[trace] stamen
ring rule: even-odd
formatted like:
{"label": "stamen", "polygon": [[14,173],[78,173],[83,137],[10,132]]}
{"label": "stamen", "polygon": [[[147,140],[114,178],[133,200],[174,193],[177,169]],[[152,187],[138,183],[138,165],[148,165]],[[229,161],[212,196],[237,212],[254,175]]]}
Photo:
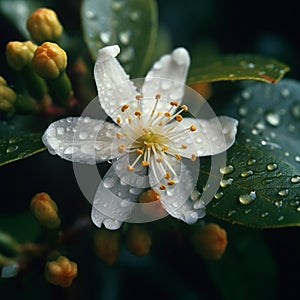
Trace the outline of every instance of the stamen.
{"label": "stamen", "polygon": [[142,161],[142,165],[145,167],[148,167],[150,163],[148,162],[150,161]]}
{"label": "stamen", "polygon": [[163,159],[161,156],[159,157],[155,160],[159,163],[160,163],[164,160]]}
{"label": "stamen", "polygon": [[136,110],[134,114],[136,115],[134,116],[141,117],[142,114],[141,111],[137,110],[137,112]]}
{"label": "stamen", "polygon": [[196,126],[195,125],[191,125],[189,128],[191,132],[192,131],[193,132],[197,130]]}
{"label": "stamen", "polygon": [[127,169],[132,172],[133,170],[134,172],[134,166],[133,168],[130,164],[129,166],[128,164]]}
{"label": "stamen", "polygon": [[161,150],[163,152],[165,152],[170,148],[166,145],[164,145]]}
{"label": "stamen", "polygon": [[129,104],[125,104],[121,107],[121,111],[124,112],[129,108]]}
{"label": "stamen", "polygon": [[181,122],[183,119],[184,118],[180,115],[176,115],[175,117],[176,121]]}
{"label": "stamen", "polygon": [[171,113],[169,112],[165,112],[164,115],[165,116],[169,118],[171,117]]}
{"label": "stamen", "polygon": [[155,96],[155,99],[158,100],[161,98],[161,94],[159,93],[158,92]]}

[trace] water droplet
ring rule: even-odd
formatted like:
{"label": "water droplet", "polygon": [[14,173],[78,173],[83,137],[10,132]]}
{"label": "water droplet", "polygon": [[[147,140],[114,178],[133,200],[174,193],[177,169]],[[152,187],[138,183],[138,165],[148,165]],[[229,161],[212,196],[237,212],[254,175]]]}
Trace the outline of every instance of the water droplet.
{"label": "water droplet", "polygon": [[204,201],[200,200],[196,201],[193,205],[193,208],[196,209],[200,209],[205,208],[205,204]]}
{"label": "water droplet", "polygon": [[244,205],[247,205],[253,202],[256,198],[256,192],[254,191],[252,191],[248,194],[244,194],[239,196],[239,202]]}
{"label": "water droplet", "polygon": [[134,12],[131,12],[130,16],[130,20],[133,21],[137,21],[139,19],[140,15],[141,14],[137,11],[132,11]]}
{"label": "water droplet", "polygon": [[278,195],[283,197],[287,197],[289,193],[289,190],[287,189],[282,189],[284,190],[280,190],[278,193]]}
{"label": "water droplet", "polygon": [[195,201],[199,199],[200,198],[200,194],[198,190],[194,190],[191,195],[190,198],[191,196],[191,200]]}
{"label": "water droplet", "polygon": [[227,179],[222,179],[220,183],[220,186],[223,188],[227,187],[231,185],[233,181],[233,178],[229,178]]}
{"label": "water droplet", "polygon": [[277,221],[279,221],[279,222],[283,220],[284,218],[284,216],[279,216],[281,217],[278,217]]}
{"label": "water droplet", "polygon": [[117,12],[118,11],[122,8],[123,4],[122,2],[118,1],[113,1],[111,5],[112,9],[113,10]]}
{"label": "water droplet", "polygon": [[266,120],[269,125],[276,127],[280,125],[281,119],[279,114],[274,111],[268,111],[267,113],[266,111],[265,118]]}
{"label": "water droplet", "polygon": [[88,133],[84,132],[80,132],[79,135],[79,139],[84,140],[86,140],[88,137],[89,136]]}
{"label": "water droplet", "polygon": [[267,170],[270,171],[275,171],[278,167],[279,166],[275,163],[269,163],[266,167]]}
{"label": "water droplet", "polygon": [[18,141],[17,138],[9,138],[8,143],[11,144],[16,143]]}
{"label": "water droplet", "polygon": [[220,173],[224,175],[230,174],[234,171],[234,167],[231,165],[227,165],[227,166],[220,168]]}
{"label": "water droplet", "polygon": [[290,96],[290,91],[286,88],[282,88],[280,92],[283,97],[286,98]]}
{"label": "water droplet", "polygon": [[218,200],[222,198],[224,194],[222,193],[224,192],[217,192],[214,196],[214,198]]}
{"label": "water droplet", "polygon": [[86,14],[85,12],[87,18],[91,20],[96,18],[96,15],[93,11],[89,10],[87,12],[86,10]]}
{"label": "water droplet", "polygon": [[241,172],[240,176],[244,178],[248,177],[252,175],[253,175],[253,171],[251,170],[245,170]]}
{"label": "water droplet", "polygon": [[253,63],[249,63],[248,66],[248,68],[252,69],[255,68],[255,64]]}
{"label": "water droplet", "polygon": [[251,209],[247,209],[243,212],[246,214],[249,214],[251,211]]}
{"label": "water droplet", "polygon": [[99,36],[101,40],[104,44],[106,44],[110,43],[111,39],[111,32],[107,31],[103,31],[105,32],[101,32]]}
{"label": "water droplet", "polygon": [[127,31],[123,31],[119,33],[119,39],[124,45],[128,45],[130,41],[131,37],[132,34],[130,30],[125,30]]}
{"label": "water droplet", "polygon": [[275,201],[274,204],[277,208],[281,208],[283,205],[283,201]]}
{"label": "water droplet", "polygon": [[6,153],[11,153],[16,151],[17,149],[18,151],[19,146],[15,145],[10,145],[12,146],[8,146],[6,150]]}
{"label": "water droplet", "polygon": [[295,159],[296,162],[300,162],[300,156],[298,155],[296,155],[294,159]]}
{"label": "water droplet", "polygon": [[273,182],[274,180],[274,178],[266,178],[264,179],[260,182],[264,185],[266,185]]}
{"label": "water droplet", "polygon": [[130,193],[134,195],[137,195],[141,193],[139,192],[141,192],[139,188],[131,187],[129,190]]}
{"label": "water droplet", "polygon": [[108,189],[112,188],[114,186],[115,182],[116,181],[114,177],[105,177],[103,180],[103,186]]}
{"label": "water droplet", "polygon": [[266,212],[261,213],[261,217],[264,218],[268,216],[269,214],[270,213],[266,211]]}
{"label": "water droplet", "polygon": [[73,146],[69,146],[64,150],[64,154],[68,154],[66,155],[70,154],[73,154],[78,151],[78,148]]}
{"label": "water droplet", "polygon": [[291,112],[294,117],[299,120],[300,118],[300,104],[299,102],[295,102],[295,104],[294,102],[291,108]]}
{"label": "water droplet", "polygon": [[123,199],[120,203],[121,207],[127,207],[132,203],[129,201],[124,199],[124,201]]}
{"label": "water droplet", "polygon": [[238,112],[240,116],[246,116],[248,112],[248,110],[247,106],[243,105],[240,105],[238,108]]}
{"label": "water droplet", "polygon": [[228,218],[229,217],[235,214],[236,212],[236,210],[230,210],[227,214]]}
{"label": "water droplet", "polygon": [[210,184],[205,184],[207,185],[203,186],[202,190],[205,191],[209,189],[210,188]]}
{"label": "water droplet", "polygon": [[247,165],[250,166],[254,165],[256,163],[256,159],[251,158],[251,160],[250,158],[247,162]]}
{"label": "water droplet", "polygon": [[289,203],[290,206],[295,207],[299,206],[300,202],[299,200],[293,199],[295,200],[291,200]]}
{"label": "water droplet", "polygon": [[247,90],[243,90],[245,91],[242,91],[241,95],[245,100],[249,100],[251,97],[251,95],[249,91]]}
{"label": "water droplet", "polygon": [[300,183],[300,175],[294,175],[296,176],[292,176],[291,179],[291,183],[296,183],[294,184],[299,183]]}
{"label": "water droplet", "polygon": [[57,126],[56,131],[58,135],[63,135],[65,131],[64,127],[58,127]]}

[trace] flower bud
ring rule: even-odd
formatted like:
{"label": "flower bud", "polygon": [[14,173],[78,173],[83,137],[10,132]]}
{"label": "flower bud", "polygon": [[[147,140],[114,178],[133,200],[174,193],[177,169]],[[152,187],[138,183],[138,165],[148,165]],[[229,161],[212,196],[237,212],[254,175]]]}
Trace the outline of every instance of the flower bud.
{"label": "flower bud", "polygon": [[110,231],[103,228],[95,231],[94,239],[95,251],[95,252],[98,257],[109,266],[113,265],[118,257],[120,245],[120,235],[119,231]]}
{"label": "flower bud", "polygon": [[136,255],[141,256],[147,255],[149,252],[151,244],[152,246],[152,241],[151,237],[147,231],[141,226],[137,225],[131,225],[126,237],[127,247],[129,251]]}
{"label": "flower bud", "polygon": [[16,100],[17,97],[14,91],[9,87],[8,87],[6,82],[4,78],[0,76],[0,111],[3,112],[8,113],[12,113],[15,111],[14,104]]}
{"label": "flower bud", "polygon": [[46,263],[45,268],[45,276],[47,281],[55,285],[58,285],[62,287],[67,287],[71,285],[73,280],[78,274],[77,264],[76,263],[71,261],[67,258],[63,256],[59,256],[56,260],[52,261]]}
{"label": "flower bud", "polygon": [[28,31],[29,31],[30,35],[35,42],[40,43],[47,41],[58,41],[61,36],[63,28],[57,17],[56,13],[53,10],[45,8],[36,9],[28,19],[26,25]]}
{"label": "flower bud", "polygon": [[21,42],[17,41],[10,41],[6,46],[6,57],[8,65],[13,69],[17,71],[21,70],[26,66],[30,65],[35,51],[37,47],[37,46],[30,41]]}
{"label": "flower bud", "polygon": [[55,43],[46,42],[39,46],[36,50],[32,61],[32,65],[36,73],[43,78],[48,79],[54,79],[58,77],[61,73],[65,71],[67,64],[67,57],[66,52]]}
{"label": "flower bud", "polygon": [[55,229],[59,227],[61,222],[57,214],[58,210],[56,203],[52,200],[48,194],[44,192],[36,194],[31,200],[30,207],[30,208],[36,218],[41,225],[49,229]]}
{"label": "flower bud", "polygon": [[216,260],[220,259],[225,251],[227,244],[227,235],[225,230],[218,225],[214,223],[210,223],[203,226],[199,231],[194,233],[192,237],[192,241],[194,245],[195,251],[199,254],[205,259],[210,260]]}
{"label": "flower bud", "polygon": [[151,189],[144,192],[143,192],[139,198],[139,203],[144,204],[141,206],[141,210],[148,216],[158,217],[167,215],[167,214],[162,205],[160,201],[160,195],[153,190]]}

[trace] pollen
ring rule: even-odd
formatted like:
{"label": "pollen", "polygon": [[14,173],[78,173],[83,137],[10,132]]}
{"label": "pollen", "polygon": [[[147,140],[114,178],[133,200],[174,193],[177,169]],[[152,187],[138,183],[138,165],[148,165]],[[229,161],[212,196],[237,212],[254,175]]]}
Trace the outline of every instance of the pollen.
{"label": "pollen", "polygon": [[142,161],[142,164],[144,167],[148,167],[149,165],[149,161]]}
{"label": "pollen", "polygon": [[196,126],[195,125],[191,125],[189,128],[191,132],[192,131],[193,132],[197,130]]}
{"label": "pollen", "polygon": [[132,172],[133,170],[134,172],[134,166],[133,168],[130,164],[129,166],[128,164],[127,169]]}
{"label": "pollen", "polygon": [[176,115],[175,119],[179,122],[181,122],[183,119],[184,118],[180,115]]}
{"label": "pollen", "polygon": [[124,112],[129,108],[129,104],[125,104],[121,107],[121,111]]}

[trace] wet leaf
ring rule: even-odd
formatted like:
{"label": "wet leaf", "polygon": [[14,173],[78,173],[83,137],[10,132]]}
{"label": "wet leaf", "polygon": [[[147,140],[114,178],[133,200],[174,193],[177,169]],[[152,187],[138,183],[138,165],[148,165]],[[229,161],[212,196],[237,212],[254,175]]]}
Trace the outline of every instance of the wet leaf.
{"label": "wet leaf", "polygon": [[208,82],[242,80],[256,80],[271,83],[275,83],[282,79],[285,73],[289,71],[289,67],[286,65],[274,59],[261,56],[262,55],[254,55],[237,54],[233,55],[225,55],[209,59],[199,66],[191,66],[188,79],[188,85],[204,82]]}
{"label": "wet leaf", "polygon": [[224,176],[217,194],[207,207],[207,213],[230,222],[261,228],[273,227],[300,226],[300,87],[300,83],[292,80],[284,80],[276,85],[270,85],[259,83],[244,90],[236,97],[228,107],[236,111],[235,117],[239,117],[240,121],[236,143],[227,153],[227,168],[220,170]]}
{"label": "wet leaf", "polygon": [[93,58],[95,59],[97,55],[98,49],[108,45],[118,44],[121,48],[121,52],[118,59],[126,70],[134,78],[143,76],[153,56],[157,30],[157,11],[155,1],[151,0],[126,0],[122,1],[112,0],[84,0],[81,12],[83,29],[86,42]]}
{"label": "wet leaf", "polygon": [[40,152],[46,150],[46,149],[41,140],[41,134],[28,134],[24,135],[17,136],[1,137],[0,140],[0,166],[28,157],[32,155]]}

